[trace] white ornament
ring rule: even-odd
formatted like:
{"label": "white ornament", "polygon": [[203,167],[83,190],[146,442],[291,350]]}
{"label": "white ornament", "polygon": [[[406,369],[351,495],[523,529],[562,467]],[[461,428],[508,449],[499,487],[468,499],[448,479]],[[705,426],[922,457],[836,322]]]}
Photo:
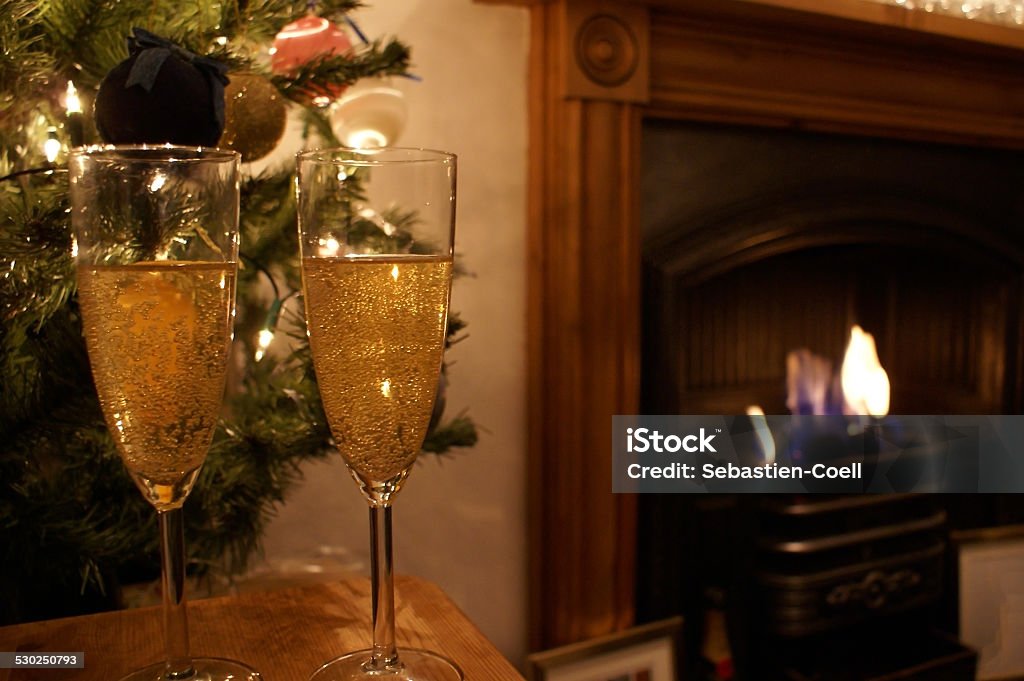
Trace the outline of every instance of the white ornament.
{"label": "white ornament", "polygon": [[394,145],[404,128],[407,120],[407,106],[403,93],[392,85],[390,78],[367,78],[359,81],[347,89],[341,97],[332,105],[331,122],[333,132],[345,146],[359,148],[385,147]]}

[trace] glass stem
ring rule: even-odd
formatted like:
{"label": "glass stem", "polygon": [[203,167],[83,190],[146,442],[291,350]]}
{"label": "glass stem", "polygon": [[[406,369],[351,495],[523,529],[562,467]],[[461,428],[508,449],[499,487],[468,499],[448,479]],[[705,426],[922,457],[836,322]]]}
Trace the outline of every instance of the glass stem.
{"label": "glass stem", "polygon": [[189,641],[185,589],[185,554],[184,547],[183,514],[181,508],[158,512],[161,540],[163,612],[165,634],[166,660],[165,678],[174,680],[190,678],[195,672],[189,650]]}
{"label": "glass stem", "polygon": [[378,502],[371,505],[369,513],[370,523],[372,595],[373,650],[371,658],[366,666],[369,670],[378,671],[390,670],[400,666],[395,641],[395,616],[392,559],[391,508],[390,504]]}

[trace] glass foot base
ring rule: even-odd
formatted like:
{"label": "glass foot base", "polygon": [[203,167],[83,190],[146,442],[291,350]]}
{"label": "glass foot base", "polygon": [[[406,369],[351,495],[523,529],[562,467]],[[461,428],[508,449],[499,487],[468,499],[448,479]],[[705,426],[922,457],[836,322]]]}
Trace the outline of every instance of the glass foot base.
{"label": "glass foot base", "polygon": [[126,675],[120,681],[167,681],[171,678],[175,681],[263,681],[262,676],[255,670],[240,662],[221,658],[192,658],[194,673],[186,676],[170,677],[165,676],[166,668],[166,663],[162,662],[149,666]]}
{"label": "glass foot base", "polygon": [[372,653],[369,649],[358,651],[341,656],[326,663],[311,675],[310,681],[464,681],[463,671],[452,661],[435,653],[420,649],[398,648],[399,665],[396,669],[374,670],[366,667]]}

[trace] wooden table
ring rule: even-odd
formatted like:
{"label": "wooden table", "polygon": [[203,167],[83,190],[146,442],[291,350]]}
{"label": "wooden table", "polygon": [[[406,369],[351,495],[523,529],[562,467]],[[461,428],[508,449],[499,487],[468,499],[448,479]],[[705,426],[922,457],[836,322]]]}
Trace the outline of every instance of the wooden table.
{"label": "wooden table", "polygon": [[[266,681],[306,681],[311,673],[331,657],[370,646],[370,588],[368,579],[350,579],[301,587],[193,601],[189,605],[191,645],[194,656],[230,657],[246,662],[260,671]],[[0,670],[0,681],[115,681],[127,672],[162,659],[163,650],[160,608],[142,608],[4,627],[0,627],[0,652],[85,652],[85,669],[28,669]],[[429,648],[450,657],[461,666],[468,680],[522,681],[522,677],[436,585],[417,578],[396,577],[396,635],[398,646]]]}

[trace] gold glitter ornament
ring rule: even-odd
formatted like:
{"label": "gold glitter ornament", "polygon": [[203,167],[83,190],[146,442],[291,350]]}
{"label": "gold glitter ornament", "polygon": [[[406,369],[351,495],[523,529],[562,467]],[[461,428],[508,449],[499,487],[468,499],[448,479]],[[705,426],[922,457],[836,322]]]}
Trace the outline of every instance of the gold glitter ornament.
{"label": "gold glitter ornament", "polygon": [[218,146],[239,152],[243,162],[255,161],[268,155],[279,143],[286,127],[286,106],[279,92],[269,80],[257,74],[237,74],[230,74],[230,82],[225,88],[225,128]]}

